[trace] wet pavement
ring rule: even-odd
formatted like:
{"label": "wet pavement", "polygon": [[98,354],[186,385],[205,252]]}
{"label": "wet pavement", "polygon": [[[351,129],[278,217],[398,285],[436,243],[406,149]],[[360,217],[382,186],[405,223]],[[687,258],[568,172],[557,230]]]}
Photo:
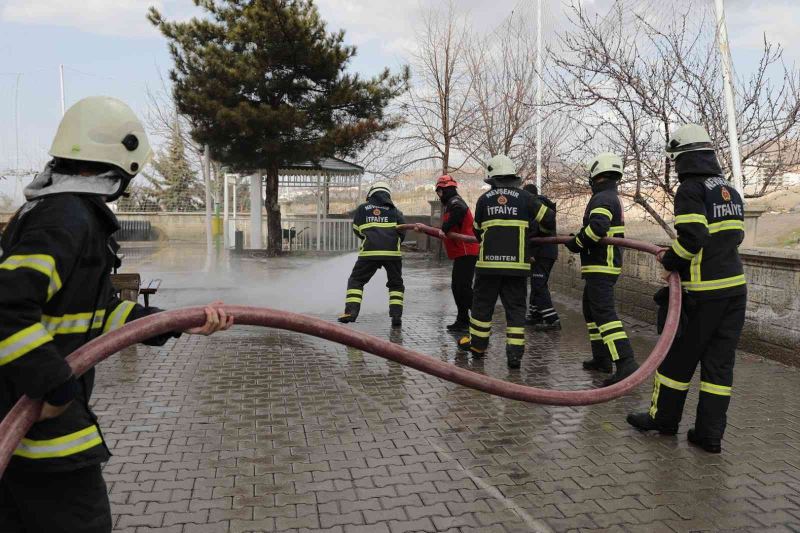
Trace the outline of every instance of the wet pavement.
{"label": "wet pavement", "polygon": [[[222,532],[277,531],[384,532],[421,531],[800,531],[800,372],[744,353],[739,356],[728,430],[721,455],[709,455],[686,444],[685,431],[692,426],[697,398],[695,382],[687,402],[686,415],[678,437],[643,435],[625,424],[625,413],[648,406],[650,384],[621,400],[590,407],[546,407],[501,399],[458,386],[353,349],[296,334],[247,326],[212,337],[184,336],[162,348],[138,346],[126,350],[99,366],[94,404],[114,456],[106,467],[116,531]],[[389,328],[385,275],[381,272],[366,288],[365,308],[354,328],[452,363],[512,381],[551,388],[572,389],[596,386],[605,375],[592,375],[579,368],[589,345],[577,301],[557,301],[565,327],[560,333],[529,333],[522,370],[510,371],[505,367],[502,308],[495,312],[496,338],[484,363],[477,364],[458,354],[445,326],[453,317],[448,265],[417,256],[405,261],[406,313],[400,331]],[[205,261],[195,248],[174,247],[126,249],[126,270],[165,280],[152,304],[170,308],[223,297],[227,302],[285,308],[331,319],[342,309],[347,275],[355,256]],[[623,317],[641,361],[655,341],[651,326]]]}

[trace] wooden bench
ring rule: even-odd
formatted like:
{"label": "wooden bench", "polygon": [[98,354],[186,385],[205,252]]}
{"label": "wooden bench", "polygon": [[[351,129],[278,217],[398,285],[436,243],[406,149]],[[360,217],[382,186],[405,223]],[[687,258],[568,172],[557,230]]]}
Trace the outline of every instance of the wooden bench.
{"label": "wooden bench", "polygon": [[159,279],[155,279],[142,283],[140,274],[136,273],[111,274],[111,280],[115,290],[121,299],[137,302],[140,294],[144,296],[145,308],[149,307],[149,297],[157,292],[160,287],[162,281]]}

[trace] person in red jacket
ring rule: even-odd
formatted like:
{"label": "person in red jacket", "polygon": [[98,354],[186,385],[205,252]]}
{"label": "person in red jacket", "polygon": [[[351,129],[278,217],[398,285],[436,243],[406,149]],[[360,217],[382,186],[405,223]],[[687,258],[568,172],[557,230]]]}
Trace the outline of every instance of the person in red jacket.
{"label": "person in red jacket", "polygon": [[[466,332],[469,328],[469,311],[472,304],[472,288],[476,263],[479,251],[479,243],[469,243],[452,239],[444,239],[443,243],[448,257],[453,261],[451,287],[457,308],[457,316],[455,322],[447,326],[448,330],[454,332]],[[470,209],[457,190],[458,184],[450,175],[443,175],[436,181],[436,193],[443,205],[442,224],[441,230],[444,235],[451,231],[457,233],[474,236],[473,227],[473,215]]]}

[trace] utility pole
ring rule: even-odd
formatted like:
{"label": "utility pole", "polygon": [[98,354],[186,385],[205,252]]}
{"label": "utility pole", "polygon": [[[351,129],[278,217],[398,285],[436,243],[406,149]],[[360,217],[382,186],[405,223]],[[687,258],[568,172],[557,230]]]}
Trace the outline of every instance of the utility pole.
{"label": "utility pole", "polygon": [[743,178],[737,126],[733,87],[731,58],[723,0],[715,0],[715,4],[717,23],[717,41],[722,63],[725,102],[727,110],[727,121],[731,160],[733,185],[736,190],[744,197]]}
{"label": "utility pole", "polygon": [[541,108],[543,100],[543,75],[542,71],[543,67],[542,46],[542,0],[537,0],[537,58],[536,62],[537,74],[536,107],[535,111],[536,123],[536,185],[541,195],[542,191],[542,133],[543,129],[542,122],[542,112]]}
{"label": "utility pole", "polygon": [[65,100],[64,77],[64,64],[59,65],[60,89],[60,94],[61,112],[63,117],[65,113]]}

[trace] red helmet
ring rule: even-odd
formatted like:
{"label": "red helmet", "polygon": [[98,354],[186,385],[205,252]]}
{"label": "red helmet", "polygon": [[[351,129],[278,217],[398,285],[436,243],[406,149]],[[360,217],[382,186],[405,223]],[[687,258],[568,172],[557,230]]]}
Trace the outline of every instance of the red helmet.
{"label": "red helmet", "polygon": [[443,188],[452,187],[457,187],[458,183],[449,175],[443,175],[438,178],[436,184],[435,189]]}

